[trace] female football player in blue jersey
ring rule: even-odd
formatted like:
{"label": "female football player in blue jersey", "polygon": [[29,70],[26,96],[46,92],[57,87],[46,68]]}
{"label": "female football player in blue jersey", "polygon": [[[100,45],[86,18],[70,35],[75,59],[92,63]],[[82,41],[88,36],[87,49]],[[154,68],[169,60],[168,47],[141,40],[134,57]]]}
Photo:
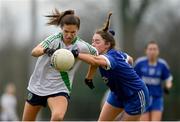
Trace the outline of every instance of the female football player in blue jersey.
{"label": "female football player in blue jersey", "polygon": [[110,88],[111,92],[110,92],[107,100],[103,106],[102,110],[99,117],[99,121],[110,121],[115,120],[117,116],[121,113],[121,117],[119,119],[122,121],[130,120],[132,121],[139,120],[141,115],[145,110],[148,104],[148,95],[149,97],[148,90],[145,84],[136,73],[133,68],[128,62],[129,56],[125,53],[121,51],[119,51],[114,48],[115,46],[115,40],[113,36],[108,30],[110,21],[110,17],[112,13],[110,13],[108,17],[108,19],[104,27],[104,28],[101,29],[95,32],[94,36],[93,34],[92,44],[98,51],[100,55],[96,56],[91,55],[87,54],[79,53],[78,50],[72,50],[73,55],[81,60],[86,62],[86,63],[90,64],[90,67],[85,80],[86,82],[90,87],[93,86],[92,80],[96,70],[98,66],[99,67],[102,77],[107,86]]}
{"label": "female football player in blue jersey", "polygon": [[146,121],[160,121],[162,117],[163,107],[163,81],[165,81],[164,87],[166,92],[172,87],[172,76],[170,72],[169,67],[165,60],[162,59],[158,57],[159,55],[159,49],[158,45],[155,41],[151,41],[147,44],[146,49],[146,55],[147,56],[138,58],[135,63],[135,67],[134,67],[137,73],[143,80],[146,84],[149,90],[150,98],[150,105],[146,112],[145,112],[141,118],[141,120]]}

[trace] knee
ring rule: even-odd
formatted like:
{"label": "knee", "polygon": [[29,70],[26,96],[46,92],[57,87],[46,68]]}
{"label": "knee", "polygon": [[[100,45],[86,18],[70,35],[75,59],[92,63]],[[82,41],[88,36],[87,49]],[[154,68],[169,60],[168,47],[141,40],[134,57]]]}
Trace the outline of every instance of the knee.
{"label": "knee", "polygon": [[51,121],[62,121],[64,118],[64,114],[63,114],[59,112],[53,112],[51,116]]}

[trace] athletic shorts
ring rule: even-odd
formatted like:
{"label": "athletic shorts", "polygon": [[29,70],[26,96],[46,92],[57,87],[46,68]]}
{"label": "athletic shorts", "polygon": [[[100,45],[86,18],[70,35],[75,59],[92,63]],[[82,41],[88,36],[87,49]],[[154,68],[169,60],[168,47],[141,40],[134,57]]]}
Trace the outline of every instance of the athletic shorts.
{"label": "athletic shorts", "polygon": [[46,107],[47,103],[47,99],[50,97],[63,96],[69,101],[70,97],[67,93],[61,92],[54,94],[46,96],[39,96],[29,91],[28,96],[26,100],[28,103],[34,106],[39,105],[45,107]]}
{"label": "athletic shorts", "polygon": [[119,98],[116,96],[114,92],[110,92],[107,99],[107,102],[111,105],[118,108],[123,108],[127,114],[128,113],[130,115],[138,115],[144,113],[148,107],[149,101],[149,94],[147,90],[141,90],[139,91],[127,99]]}
{"label": "athletic shorts", "polygon": [[164,103],[163,97],[150,96],[150,99],[149,106],[146,112],[150,112],[154,110],[161,111],[162,112],[164,108],[163,109]]}

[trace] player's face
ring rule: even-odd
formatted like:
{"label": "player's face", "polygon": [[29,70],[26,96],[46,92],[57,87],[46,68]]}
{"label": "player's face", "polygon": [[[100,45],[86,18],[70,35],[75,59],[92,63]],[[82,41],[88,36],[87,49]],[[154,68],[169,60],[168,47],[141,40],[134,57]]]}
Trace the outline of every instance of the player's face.
{"label": "player's face", "polygon": [[159,49],[157,44],[150,44],[147,46],[146,53],[146,54],[149,60],[153,60],[157,59],[157,58],[159,54]]}
{"label": "player's face", "polygon": [[104,53],[108,50],[109,46],[110,45],[106,44],[104,39],[98,34],[94,34],[92,40],[92,46],[93,46],[97,49],[99,54],[103,54]]}
{"label": "player's face", "polygon": [[78,31],[78,27],[75,25],[65,25],[62,27],[63,35],[63,40],[65,43],[66,44],[71,44],[71,43],[76,36]]}

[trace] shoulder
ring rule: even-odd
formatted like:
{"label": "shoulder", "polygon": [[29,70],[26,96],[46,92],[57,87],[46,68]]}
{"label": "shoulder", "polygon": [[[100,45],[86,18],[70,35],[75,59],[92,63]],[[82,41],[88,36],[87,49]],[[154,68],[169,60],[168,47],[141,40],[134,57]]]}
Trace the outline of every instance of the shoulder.
{"label": "shoulder", "polygon": [[79,49],[83,51],[82,52],[86,51],[85,52],[88,50],[88,52],[90,52],[92,54],[97,54],[98,53],[97,49],[87,42],[78,37],[75,43],[76,43]]}
{"label": "shoulder", "polygon": [[111,57],[115,59],[121,59],[119,58],[123,59],[126,59],[128,55],[126,53],[119,50],[114,49],[110,49],[105,55],[109,55],[107,56]]}
{"label": "shoulder", "polygon": [[126,58],[130,57],[129,56],[126,52],[120,51],[119,50],[120,54],[121,55]]}
{"label": "shoulder", "polygon": [[125,60],[127,56],[126,57],[125,53],[124,53],[119,50],[111,49],[106,53],[104,55],[113,61],[118,60],[116,61],[121,61],[118,59],[122,59]]}
{"label": "shoulder", "polygon": [[84,45],[87,46],[85,45],[89,46],[90,44],[79,37],[78,36],[75,43],[79,44],[80,45]]}
{"label": "shoulder", "polygon": [[168,68],[169,68],[169,66],[167,62],[162,58],[159,58],[158,61],[159,64],[164,66]]}
{"label": "shoulder", "polygon": [[135,64],[136,65],[147,61],[147,57],[145,56],[141,57],[140,57],[136,59]]}
{"label": "shoulder", "polygon": [[123,52],[119,51],[120,50],[111,49],[106,53],[111,55],[115,54],[119,54],[122,55]]}
{"label": "shoulder", "polygon": [[59,41],[62,37],[62,34],[60,33],[57,33],[53,34],[45,38],[40,44],[45,48],[49,47],[51,44],[51,46],[55,44],[59,43]]}
{"label": "shoulder", "polygon": [[58,32],[60,33],[56,33],[49,36],[45,39],[46,41],[51,42],[62,37],[62,33]]}

